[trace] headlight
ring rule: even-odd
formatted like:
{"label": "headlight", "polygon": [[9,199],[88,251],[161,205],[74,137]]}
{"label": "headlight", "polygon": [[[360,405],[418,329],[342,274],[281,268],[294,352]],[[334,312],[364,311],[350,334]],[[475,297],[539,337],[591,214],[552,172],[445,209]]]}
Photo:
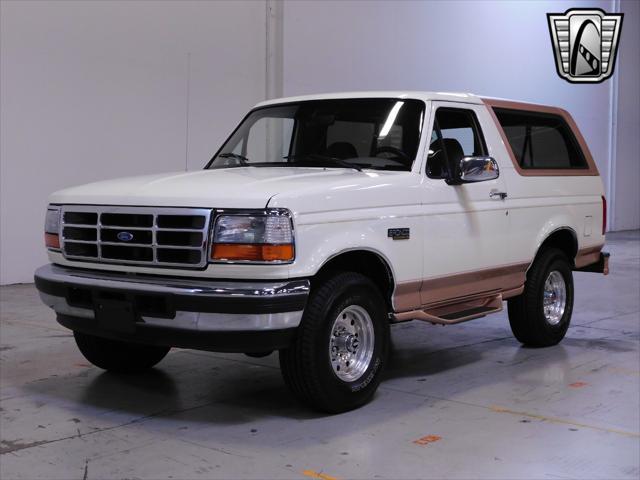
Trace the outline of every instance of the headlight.
{"label": "headlight", "polygon": [[213,233],[211,255],[211,259],[215,261],[230,262],[236,261],[282,263],[292,262],[294,258],[294,250],[293,229],[290,213],[285,210],[274,210],[272,211],[242,214],[220,215],[216,220]]}
{"label": "headlight", "polygon": [[60,208],[53,206],[49,206],[45,218],[44,232],[45,238],[45,244],[47,248],[54,249],[60,249],[59,233],[60,223]]}

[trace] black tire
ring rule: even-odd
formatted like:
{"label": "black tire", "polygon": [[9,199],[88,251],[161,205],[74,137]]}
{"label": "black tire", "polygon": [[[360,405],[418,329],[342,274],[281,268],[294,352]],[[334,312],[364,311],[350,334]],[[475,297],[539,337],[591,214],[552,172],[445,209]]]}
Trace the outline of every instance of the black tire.
{"label": "black tire", "polygon": [[[285,382],[298,399],[318,410],[330,413],[339,413],[354,409],[366,403],[371,399],[381,380],[381,373],[386,362],[389,345],[389,322],[387,316],[387,307],[379,290],[368,278],[358,273],[344,272],[335,275],[325,280],[312,291],[293,345],[279,352],[280,364]],[[329,348],[333,333],[334,322],[345,308],[363,308],[371,319],[373,335],[373,352],[366,368],[359,378],[352,381],[346,381],[338,377],[331,362]]]}
{"label": "black tire", "polygon": [[[538,254],[528,273],[524,291],[521,295],[508,300],[508,313],[511,329],[515,337],[526,346],[535,347],[545,347],[558,344],[564,337],[569,327],[572,313],[574,297],[574,289],[571,265],[568,258],[561,250],[554,248],[547,248]],[[545,283],[552,272],[558,272],[564,281],[566,297],[565,295],[564,311],[559,319],[553,322],[546,317],[544,311],[544,295]]]}
{"label": "black tire", "polygon": [[74,331],[74,335],[77,346],[86,359],[94,365],[105,370],[123,373],[140,372],[151,368],[163,359],[169,351],[170,347],[146,345],[113,340]]}

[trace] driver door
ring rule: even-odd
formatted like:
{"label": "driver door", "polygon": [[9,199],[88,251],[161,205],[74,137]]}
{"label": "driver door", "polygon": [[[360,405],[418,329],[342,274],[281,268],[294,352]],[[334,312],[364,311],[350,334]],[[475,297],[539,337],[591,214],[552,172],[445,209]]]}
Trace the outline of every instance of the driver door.
{"label": "driver door", "polygon": [[428,132],[431,136],[430,146],[428,150],[423,187],[421,191],[424,226],[423,282],[420,295],[423,306],[458,300],[463,301],[469,296],[506,290],[519,281],[513,277],[510,267],[509,227],[507,201],[498,194],[507,192],[503,176],[490,180],[474,183],[448,184],[447,179],[453,164],[458,165],[462,156],[488,156],[488,151],[479,120],[488,114],[483,105],[446,102],[432,102],[431,118]]}

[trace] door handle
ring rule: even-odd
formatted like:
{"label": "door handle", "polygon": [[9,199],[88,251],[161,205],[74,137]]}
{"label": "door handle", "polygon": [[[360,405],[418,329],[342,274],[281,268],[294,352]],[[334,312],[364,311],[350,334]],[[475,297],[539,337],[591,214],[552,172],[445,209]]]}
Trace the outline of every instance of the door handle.
{"label": "door handle", "polygon": [[503,199],[507,198],[507,194],[506,192],[492,191],[489,195],[491,199],[498,198]]}

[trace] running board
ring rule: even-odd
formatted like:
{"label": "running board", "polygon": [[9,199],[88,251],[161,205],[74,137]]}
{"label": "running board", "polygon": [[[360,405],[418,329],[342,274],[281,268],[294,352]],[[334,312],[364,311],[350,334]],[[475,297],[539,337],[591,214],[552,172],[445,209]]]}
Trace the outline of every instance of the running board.
{"label": "running board", "polygon": [[420,320],[435,324],[448,325],[460,323],[482,317],[492,313],[502,311],[503,307],[503,302],[501,293],[492,296],[483,298],[472,302],[467,302],[433,309],[419,310],[394,314],[394,321]]}

